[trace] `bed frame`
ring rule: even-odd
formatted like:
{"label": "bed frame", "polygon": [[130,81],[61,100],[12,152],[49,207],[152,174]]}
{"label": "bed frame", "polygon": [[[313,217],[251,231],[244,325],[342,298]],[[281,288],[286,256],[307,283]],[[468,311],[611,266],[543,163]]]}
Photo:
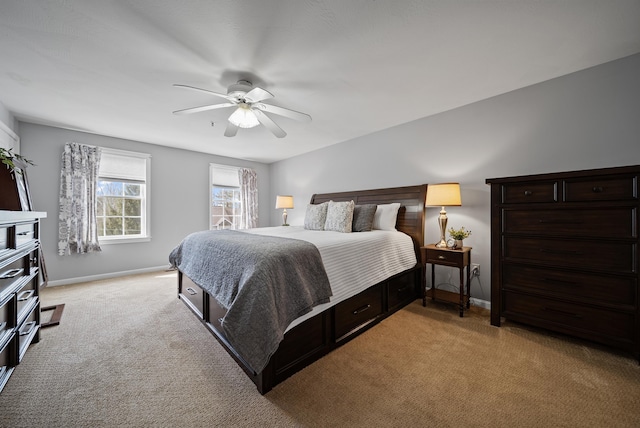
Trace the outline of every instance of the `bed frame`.
{"label": "bed frame", "polygon": [[427,185],[382,189],[312,195],[311,203],[315,204],[327,201],[353,201],[357,204],[382,204],[396,202],[401,202],[396,228],[412,237],[418,263],[412,268],[371,287],[356,295],[327,309],[289,330],[265,368],[259,374],[253,371],[226,339],[219,321],[226,311],[205,291],[183,273],[178,273],[178,296],[192,310],[255,384],[260,393],[264,394],[271,390],[274,386],[371,327],[421,296],[424,285],[424,277],[420,255],[420,248],[424,242],[424,209]]}

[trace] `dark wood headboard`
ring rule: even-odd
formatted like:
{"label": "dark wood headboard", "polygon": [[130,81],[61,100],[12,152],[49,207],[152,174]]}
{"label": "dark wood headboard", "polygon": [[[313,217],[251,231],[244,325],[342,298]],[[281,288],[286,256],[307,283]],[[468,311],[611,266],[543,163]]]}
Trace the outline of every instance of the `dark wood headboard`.
{"label": "dark wood headboard", "polygon": [[385,204],[397,202],[402,203],[398,215],[396,225],[397,230],[401,231],[411,236],[413,240],[417,258],[420,260],[420,247],[424,245],[424,237],[425,205],[427,184],[420,185],[380,189],[340,192],[332,193],[314,194],[311,199],[311,204],[318,204],[329,200],[338,201],[348,201],[353,200],[357,205],[368,204]]}

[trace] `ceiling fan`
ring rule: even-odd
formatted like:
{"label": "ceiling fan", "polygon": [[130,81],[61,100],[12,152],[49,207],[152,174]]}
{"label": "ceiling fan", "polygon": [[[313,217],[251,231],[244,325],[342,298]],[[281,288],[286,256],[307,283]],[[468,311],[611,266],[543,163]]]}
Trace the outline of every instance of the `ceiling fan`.
{"label": "ceiling fan", "polygon": [[178,84],[172,86],[199,91],[225,99],[227,103],[213,104],[174,111],[173,114],[188,114],[223,108],[235,107],[234,112],[229,116],[224,135],[229,138],[235,136],[239,128],[251,128],[262,124],[278,138],[286,137],[287,133],[271,119],[265,112],[282,116],[304,122],[311,122],[311,115],[262,102],[275,96],[271,93],[259,87],[254,87],[250,81],[240,80],[235,84],[229,86],[226,94],[218,93],[195,87]]}

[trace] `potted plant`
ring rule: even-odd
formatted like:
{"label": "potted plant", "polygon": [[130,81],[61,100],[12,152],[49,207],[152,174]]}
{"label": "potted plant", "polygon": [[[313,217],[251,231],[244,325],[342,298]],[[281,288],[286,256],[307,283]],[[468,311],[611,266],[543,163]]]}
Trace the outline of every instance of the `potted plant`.
{"label": "potted plant", "polygon": [[466,230],[464,226],[459,229],[455,229],[452,227],[448,230],[449,234],[454,241],[452,248],[463,248],[463,240],[471,235],[472,232],[470,230]]}
{"label": "potted plant", "polygon": [[18,154],[12,152],[13,149],[7,149],[0,147],[0,163],[4,164],[9,171],[12,172],[15,170],[19,173],[21,173],[20,167],[16,170],[16,163],[15,165],[16,160],[23,163],[33,165],[35,164],[30,160]]}

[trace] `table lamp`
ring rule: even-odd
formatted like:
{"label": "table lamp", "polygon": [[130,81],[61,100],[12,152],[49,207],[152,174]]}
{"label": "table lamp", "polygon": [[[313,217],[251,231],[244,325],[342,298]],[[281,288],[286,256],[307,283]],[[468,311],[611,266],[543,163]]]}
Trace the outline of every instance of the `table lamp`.
{"label": "table lamp", "polygon": [[439,214],[438,221],[440,232],[440,240],[435,246],[439,248],[447,248],[445,237],[447,223],[448,219],[446,215],[445,206],[461,206],[460,188],[459,183],[442,183],[438,184],[431,184],[427,186],[426,205],[429,206],[441,206],[441,210]]}
{"label": "table lamp", "polygon": [[287,209],[293,209],[294,207],[293,197],[290,195],[278,195],[276,199],[276,204],[275,209],[283,209],[282,218],[283,216],[283,222],[282,226],[290,226],[287,223]]}

